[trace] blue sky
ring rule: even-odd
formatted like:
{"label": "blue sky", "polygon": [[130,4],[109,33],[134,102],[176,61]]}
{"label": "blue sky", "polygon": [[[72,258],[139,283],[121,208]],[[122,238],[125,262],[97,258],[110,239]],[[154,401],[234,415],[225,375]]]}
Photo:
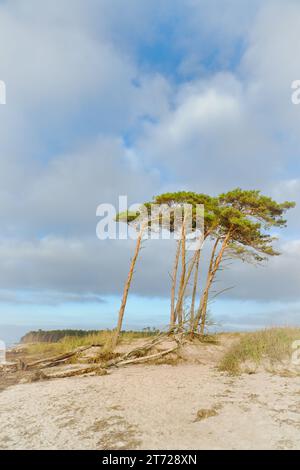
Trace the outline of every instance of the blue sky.
{"label": "blue sky", "polygon": [[[127,194],[130,203],[143,201],[162,191],[185,189],[216,194],[234,187],[257,188],[279,200],[300,200],[299,143],[300,107],[291,104],[291,82],[299,78],[300,60],[295,52],[300,41],[300,4],[295,0],[281,1],[213,0],[167,0],[163,2],[146,0],[74,0],[70,10],[70,0],[59,1],[18,0],[0,3],[0,79],[6,82],[8,104],[0,106],[0,224],[0,326],[45,327],[106,327],[114,324],[133,246],[131,241],[100,242],[96,237],[96,206],[103,202],[115,203],[120,194]],[[236,264],[221,282],[236,286],[211,306],[211,316],[225,328],[246,328],[274,324],[299,323],[299,282],[300,250],[299,205],[289,216],[289,228],[281,232],[279,242],[282,256],[260,270]],[[168,322],[169,275],[174,245],[151,242],[145,246],[137,271],[126,315],[126,326],[131,327],[162,325]]]}

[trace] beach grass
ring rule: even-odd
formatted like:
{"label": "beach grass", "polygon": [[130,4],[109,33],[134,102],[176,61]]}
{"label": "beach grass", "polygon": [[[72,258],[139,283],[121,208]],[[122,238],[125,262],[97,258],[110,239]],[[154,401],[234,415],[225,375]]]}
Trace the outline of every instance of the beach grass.
{"label": "beach grass", "polygon": [[[99,345],[103,346],[104,351],[111,351],[114,332],[113,330],[102,330],[97,333],[93,333],[85,336],[67,336],[56,342],[40,342],[28,344],[26,348],[28,354],[33,355],[50,355],[63,354],[81,347],[95,345]],[[134,340],[140,338],[145,338],[157,334],[157,332],[149,331],[122,331],[120,337],[120,344],[125,343],[129,343]]]}
{"label": "beach grass", "polygon": [[300,339],[300,328],[287,328],[270,328],[254,332],[241,334],[238,341],[231,346],[220,361],[218,369],[221,371],[227,372],[233,375],[237,375],[241,373],[242,364],[249,361],[257,366],[267,359],[269,363],[273,364],[281,362],[291,356],[292,350],[292,342]]}

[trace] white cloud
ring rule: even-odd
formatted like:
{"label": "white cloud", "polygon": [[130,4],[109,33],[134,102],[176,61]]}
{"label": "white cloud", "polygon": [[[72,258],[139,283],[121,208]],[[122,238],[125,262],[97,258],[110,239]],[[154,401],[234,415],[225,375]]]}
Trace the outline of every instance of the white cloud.
{"label": "white cloud", "polygon": [[[137,144],[137,149],[140,155],[169,171],[177,186],[190,187],[196,190],[217,192],[239,185],[246,187],[263,187],[267,178],[272,178],[276,172],[279,164],[279,156],[277,147],[261,125],[257,123],[254,113],[247,108],[247,95],[242,83],[230,74],[219,74],[208,81],[200,81],[181,87],[175,100],[175,107],[157,123],[146,125],[145,134]],[[272,164],[269,168],[270,158],[272,158]]]}

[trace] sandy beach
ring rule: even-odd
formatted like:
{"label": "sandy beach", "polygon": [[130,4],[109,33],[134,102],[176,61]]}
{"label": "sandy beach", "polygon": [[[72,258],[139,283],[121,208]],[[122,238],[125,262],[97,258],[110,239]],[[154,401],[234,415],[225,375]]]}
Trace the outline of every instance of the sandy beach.
{"label": "sandy beach", "polygon": [[[215,369],[214,364],[181,364],[176,366],[164,365],[128,367],[113,371],[104,376],[93,376],[63,379],[11,386],[0,393],[1,422],[0,427],[0,449],[298,449],[300,441],[300,377],[284,377],[263,372],[232,377]],[[209,410],[208,417],[202,418],[198,411]]]}

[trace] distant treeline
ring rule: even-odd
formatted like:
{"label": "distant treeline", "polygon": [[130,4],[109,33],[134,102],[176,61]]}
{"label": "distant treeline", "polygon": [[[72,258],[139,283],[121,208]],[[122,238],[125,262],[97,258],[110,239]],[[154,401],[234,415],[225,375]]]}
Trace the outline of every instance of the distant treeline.
{"label": "distant treeline", "polygon": [[[64,330],[51,330],[47,331],[43,330],[31,331],[25,334],[21,339],[21,343],[36,343],[47,342],[52,343],[57,342],[66,337],[82,337],[97,334],[108,330],[82,330],[66,329]],[[147,336],[157,334],[157,329],[148,327],[138,332],[133,330],[129,331],[127,329],[126,333],[130,333],[137,334],[139,337],[144,335]]]}
{"label": "distant treeline", "polygon": [[68,336],[82,337],[91,334],[95,334],[99,332],[95,330],[78,330],[68,329],[66,330],[55,330],[45,331],[43,330],[31,331],[24,335],[21,339],[21,343],[49,342],[57,342],[63,338]]}

